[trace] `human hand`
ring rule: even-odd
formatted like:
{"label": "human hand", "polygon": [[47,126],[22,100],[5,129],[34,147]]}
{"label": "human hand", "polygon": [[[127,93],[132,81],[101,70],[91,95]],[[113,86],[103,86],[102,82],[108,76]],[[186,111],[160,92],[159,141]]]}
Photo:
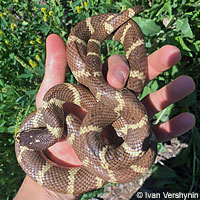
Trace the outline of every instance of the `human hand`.
{"label": "human hand", "polygon": [[[64,44],[57,35],[53,34],[47,38],[47,54],[45,75],[38,93],[36,99],[36,106],[41,107],[42,98],[48,89],[55,85],[59,83],[63,83],[65,79],[66,67],[67,61]],[[169,105],[178,101],[182,99],[194,91],[195,85],[193,79],[188,76],[182,75],[170,83],[159,90],[150,94],[141,101],[145,106],[147,110],[149,117],[164,109]],[[148,62],[147,79],[146,83],[153,79],[160,74],[179,62],[181,58],[181,55],[179,49],[171,45],[167,45],[156,51],[148,57]],[[155,134],[158,141],[159,142],[167,141],[184,133],[191,129],[195,123],[195,118],[193,114],[185,112],[180,114],[168,121],[162,124],[153,126],[152,128]],[[129,74],[129,68],[125,58],[120,55],[113,55],[108,59],[104,65],[104,69],[108,67],[107,80],[110,85],[115,88],[119,89],[123,88],[125,84]],[[80,119],[85,114],[75,110],[76,114],[80,115]],[[68,110],[67,106],[64,107]]]}
{"label": "human hand", "polygon": [[[42,99],[45,93],[53,86],[59,83],[63,83],[65,79],[66,68],[67,62],[65,45],[63,41],[59,36],[52,34],[47,39],[47,51],[45,75],[36,98],[36,104],[37,108],[41,106]],[[145,97],[142,101],[146,108],[149,116],[151,116],[162,110],[169,105],[183,98],[191,93],[195,87],[194,81],[189,76],[181,76],[159,90]],[[148,63],[147,82],[154,78],[177,63],[181,59],[180,51],[174,46],[167,45],[152,54],[148,58]],[[189,113],[181,113],[167,122],[152,127],[158,141],[165,141],[178,136],[186,132],[193,127],[195,123],[195,119],[193,115]],[[112,87],[119,89],[124,87],[129,74],[129,68],[125,59],[120,55],[115,55],[110,57],[104,66],[108,67],[107,80]],[[65,164],[74,154],[70,146],[66,140],[63,144],[59,142],[49,149],[51,159],[58,163],[58,160],[62,160]],[[66,195],[56,194],[43,188],[26,176],[21,192],[25,186],[31,184],[37,189],[37,194],[41,196],[34,199],[75,199],[75,197],[71,195]],[[86,114],[76,107],[67,107],[67,103],[63,108],[69,111],[70,110],[81,118]],[[60,153],[60,149],[65,152],[64,157]],[[30,199],[30,195],[26,197]]]}

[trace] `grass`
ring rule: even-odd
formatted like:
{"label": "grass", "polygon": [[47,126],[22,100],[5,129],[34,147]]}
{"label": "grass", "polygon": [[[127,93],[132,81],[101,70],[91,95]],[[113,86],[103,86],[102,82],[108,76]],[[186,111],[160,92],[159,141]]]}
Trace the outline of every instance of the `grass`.
{"label": "grass", "polygon": [[[199,120],[200,106],[199,102],[200,52],[200,1],[194,0],[164,0],[166,1],[156,0],[149,1],[141,0],[124,0],[120,1],[110,0],[65,1],[59,0],[29,0],[9,0],[0,2],[0,193],[2,199],[12,199],[16,193],[24,177],[24,174],[18,165],[15,157],[14,146],[14,136],[15,130],[26,116],[35,109],[35,97],[41,82],[44,74],[45,52],[45,40],[48,35],[52,33],[57,33],[66,41],[71,28],[79,22],[87,17],[101,13],[114,12],[118,13],[126,9],[135,5],[143,5],[145,9],[143,13],[134,18],[141,28],[145,37],[147,53],[149,54],[167,44],[171,44],[176,46],[180,49],[182,56],[181,61],[171,69],[163,73],[149,84],[145,88],[142,95],[145,95],[160,88],[182,74],[191,76],[194,80],[197,86],[194,93],[174,105],[169,106],[166,110],[155,115],[153,118],[159,122],[164,122],[175,115],[181,112],[186,111],[192,112],[196,117],[196,126],[189,132],[190,138],[188,144],[188,148],[182,150],[173,162],[168,167],[157,165],[153,167],[153,176],[156,182],[155,187],[160,187],[175,192],[199,192],[200,176],[200,151]],[[109,41],[102,49],[102,54],[104,59],[111,55],[122,51],[121,46]],[[82,198],[88,199],[94,196],[98,196],[98,192],[96,191],[86,195]],[[69,83],[75,81],[69,71],[66,76]]]}

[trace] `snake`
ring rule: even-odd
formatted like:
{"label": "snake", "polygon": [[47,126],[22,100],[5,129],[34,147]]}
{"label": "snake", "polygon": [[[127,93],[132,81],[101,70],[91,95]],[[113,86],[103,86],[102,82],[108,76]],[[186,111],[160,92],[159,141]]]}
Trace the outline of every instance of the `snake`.
{"label": "snake", "polygon": [[[20,165],[27,175],[43,187],[58,193],[78,195],[101,187],[108,183],[124,183],[137,180],[148,173],[154,162],[157,152],[157,144],[155,136],[150,126],[146,109],[138,97],[145,85],[147,70],[147,57],[145,49],[145,44],[142,32],[140,28],[135,21],[130,19],[144,9],[140,6],[136,6],[119,13],[105,13],[89,17],[77,24],[71,31],[67,41],[66,49],[68,64],[74,76],[80,84],[62,83],[54,86],[47,91],[42,100],[42,107],[33,112],[26,118],[18,129],[15,139],[15,150],[17,159]],[[107,39],[115,40],[123,45],[130,72],[124,89],[116,89],[110,86],[107,81],[102,72],[101,43]],[[66,137],[84,166],[71,168],[56,165],[44,156],[45,149],[53,145],[61,138],[64,133],[66,133]],[[74,104],[88,111],[83,119],[81,120],[71,113],[64,112],[63,105],[67,102]],[[102,132],[106,129],[110,131],[107,144],[102,138]]]}

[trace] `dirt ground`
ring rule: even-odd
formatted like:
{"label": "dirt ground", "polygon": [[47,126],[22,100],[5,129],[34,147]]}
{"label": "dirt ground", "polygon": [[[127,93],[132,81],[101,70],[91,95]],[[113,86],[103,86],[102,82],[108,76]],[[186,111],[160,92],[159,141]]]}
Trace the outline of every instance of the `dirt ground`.
{"label": "dirt ground", "polygon": [[[153,188],[153,184],[151,179],[151,175],[149,172],[146,176],[136,182],[132,182],[124,184],[113,185],[105,187],[105,193],[98,199],[111,200],[132,200],[145,199],[147,200],[151,198],[146,198],[142,197],[138,198],[138,196],[142,193],[146,192],[150,193],[154,191]],[[165,143],[164,146],[165,151],[161,152],[162,151],[159,151],[155,163],[160,163],[162,166],[164,161],[174,157],[179,153],[182,149],[187,147],[187,143],[181,142],[176,138],[175,138],[170,141],[170,145],[169,143]],[[155,200],[159,198],[154,198],[154,200]],[[160,197],[159,200],[161,200]]]}

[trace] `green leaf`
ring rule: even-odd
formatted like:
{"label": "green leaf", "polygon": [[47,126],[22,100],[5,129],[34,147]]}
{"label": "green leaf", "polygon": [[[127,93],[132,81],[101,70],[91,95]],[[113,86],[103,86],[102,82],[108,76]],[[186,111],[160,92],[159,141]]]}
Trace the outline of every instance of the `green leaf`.
{"label": "green leaf", "polygon": [[165,7],[170,17],[171,17],[172,13],[172,8],[170,4],[169,3],[165,3],[164,7]]}
{"label": "green leaf", "polygon": [[21,74],[20,73],[19,78],[28,78],[32,75],[30,74]]}
{"label": "green leaf", "polygon": [[23,27],[24,26],[28,25],[28,22],[24,21],[22,23]]}
{"label": "green leaf", "polygon": [[10,133],[14,133],[15,131],[15,126],[10,126],[9,128],[8,126],[7,132]]}
{"label": "green leaf", "polygon": [[5,27],[8,27],[8,23],[7,22],[4,18],[5,17],[1,17],[2,25],[3,23]]}
{"label": "green leaf", "polygon": [[15,54],[14,53],[10,53],[9,56],[10,58],[14,59]]}
{"label": "green leaf", "polygon": [[172,178],[176,178],[177,176],[175,172],[176,171],[174,171],[171,169],[167,167],[163,166],[158,166],[157,170],[153,173],[153,176],[157,178],[168,179]]}
{"label": "green leaf", "polygon": [[184,41],[182,37],[180,36],[178,36],[174,38],[179,42],[179,43],[183,49],[187,51],[191,51],[187,46]]}
{"label": "green leaf", "polygon": [[46,36],[50,30],[50,28],[47,24],[43,23],[45,24],[42,24],[39,28]]}
{"label": "green leaf", "polygon": [[141,94],[140,95],[139,99],[141,100],[142,99],[149,94],[155,91],[159,88],[158,81],[157,80],[153,80],[149,82],[144,88]]}
{"label": "green leaf", "polygon": [[176,65],[172,67],[171,70],[171,74],[174,78],[175,74],[176,74],[180,71],[179,70],[177,66],[178,65]]}
{"label": "green leaf", "polygon": [[[121,3],[122,8],[124,5],[126,8],[131,7],[133,6],[131,2],[128,0],[123,0]],[[119,1],[118,3],[120,3]]]}
{"label": "green leaf", "polygon": [[0,133],[2,133],[6,132],[6,127],[0,127]]}
{"label": "green leaf", "polygon": [[186,0],[182,0],[182,3],[180,4],[185,4],[186,2]]}
{"label": "green leaf", "polygon": [[36,90],[30,90],[26,92],[26,95],[32,95],[36,93]]}
{"label": "green leaf", "polygon": [[166,150],[163,144],[164,143],[158,143],[157,145],[158,151],[162,152],[166,152]]}
{"label": "green leaf", "polygon": [[160,16],[165,9],[165,7],[163,5],[158,12],[157,11],[156,16]]}
{"label": "green leaf", "polygon": [[4,84],[3,81],[0,79],[0,84],[3,88]]}
{"label": "green leaf", "polygon": [[19,97],[16,101],[16,105],[17,104],[24,102],[26,98],[25,96],[23,96]]}
{"label": "green leaf", "polygon": [[112,0],[106,0],[106,4],[112,5],[113,1],[112,3]]}
{"label": "green leaf", "polygon": [[55,17],[57,24],[60,25],[61,23],[60,19],[58,18],[60,17]]}
{"label": "green leaf", "polygon": [[154,21],[150,19],[146,19],[139,17],[134,17],[134,21],[139,25],[142,30],[142,31],[146,36],[153,35],[154,35],[160,32],[161,29],[160,26],[157,25]]}
{"label": "green leaf", "polygon": [[176,29],[179,31],[181,31],[183,37],[186,37],[193,38],[194,36],[189,24],[188,19],[189,18],[184,18],[182,19],[178,19],[176,23]]}

